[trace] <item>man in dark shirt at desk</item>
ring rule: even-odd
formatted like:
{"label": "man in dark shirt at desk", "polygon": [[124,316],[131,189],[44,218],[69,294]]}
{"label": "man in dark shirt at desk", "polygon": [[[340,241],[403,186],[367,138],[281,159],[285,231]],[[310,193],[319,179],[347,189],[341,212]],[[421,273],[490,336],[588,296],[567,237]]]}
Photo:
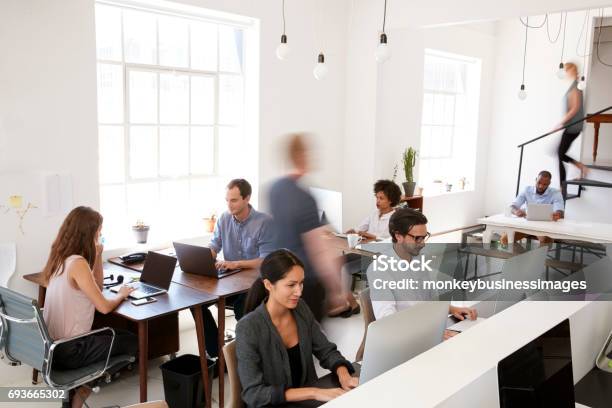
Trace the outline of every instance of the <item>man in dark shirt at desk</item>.
{"label": "man in dark shirt at desk", "polygon": [[[243,269],[258,268],[263,258],[273,250],[272,244],[271,217],[264,213],[255,210],[249,203],[253,189],[246,179],[234,179],[229,182],[226,191],[226,201],[228,210],[219,217],[216,224],[214,234],[209,246],[215,258],[223,251],[223,260],[217,259],[216,266],[220,269]],[[217,357],[217,326],[210,311],[205,307],[204,314],[204,325],[208,353],[213,357]],[[235,316],[238,321],[243,316],[246,294],[240,294],[227,299],[227,303],[233,305]]]}

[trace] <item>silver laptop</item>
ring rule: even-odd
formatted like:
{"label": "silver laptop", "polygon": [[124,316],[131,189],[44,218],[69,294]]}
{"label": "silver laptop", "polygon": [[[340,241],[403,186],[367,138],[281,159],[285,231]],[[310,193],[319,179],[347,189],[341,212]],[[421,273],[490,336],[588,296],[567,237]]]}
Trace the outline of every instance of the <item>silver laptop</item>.
{"label": "silver laptop", "polygon": [[527,220],[536,221],[552,221],[553,209],[553,204],[546,204],[528,203],[527,206],[527,217],[526,215]]}
{"label": "silver laptop", "polygon": [[[136,289],[128,296],[133,299],[139,299],[147,297],[159,295],[167,292],[170,286],[173,274],[178,260],[174,257],[149,251],[146,257],[145,263],[142,271],[140,281],[128,285]],[[113,286],[110,291],[118,292],[121,286]]]}
{"label": "silver laptop", "polygon": [[373,322],[368,327],[360,379],[360,383],[362,384],[428,350],[442,342],[450,305],[450,301],[427,301],[415,305],[407,309]]}

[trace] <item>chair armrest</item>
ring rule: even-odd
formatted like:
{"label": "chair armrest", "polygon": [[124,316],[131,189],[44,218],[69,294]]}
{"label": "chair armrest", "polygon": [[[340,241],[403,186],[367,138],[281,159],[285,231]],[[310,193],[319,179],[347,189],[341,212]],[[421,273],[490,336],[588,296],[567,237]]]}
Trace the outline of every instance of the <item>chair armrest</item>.
{"label": "chair armrest", "polygon": [[115,332],[113,328],[107,327],[102,328],[94,330],[75,336],[54,341],[50,348],[49,361],[48,371],[50,374],[51,370],[53,361],[53,354],[55,349],[58,345],[66,343],[80,338],[84,338],[105,331],[111,331],[112,335],[111,341],[104,368],[102,369],[100,373],[104,373],[108,368],[108,367],[115,338]]}

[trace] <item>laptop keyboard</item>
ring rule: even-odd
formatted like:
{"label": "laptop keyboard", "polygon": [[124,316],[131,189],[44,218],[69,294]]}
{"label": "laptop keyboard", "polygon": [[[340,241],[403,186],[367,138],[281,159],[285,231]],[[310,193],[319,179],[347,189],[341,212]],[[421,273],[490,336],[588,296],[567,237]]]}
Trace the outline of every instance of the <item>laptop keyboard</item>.
{"label": "laptop keyboard", "polygon": [[146,285],[142,285],[142,284],[136,289],[140,292],[147,294],[153,293],[155,292],[159,292],[159,289]]}

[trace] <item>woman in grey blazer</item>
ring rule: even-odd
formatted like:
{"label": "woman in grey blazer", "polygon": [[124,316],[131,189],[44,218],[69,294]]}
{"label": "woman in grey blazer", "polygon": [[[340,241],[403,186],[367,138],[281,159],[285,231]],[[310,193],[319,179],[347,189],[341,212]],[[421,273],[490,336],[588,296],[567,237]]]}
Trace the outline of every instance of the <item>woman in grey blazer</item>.
{"label": "woman in grey blazer", "polygon": [[[282,404],[286,402],[309,400],[328,401],[357,386],[358,379],[350,375],[354,372],[352,365],[340,354],[335,345],[328,340],[305,302],[301,300],[304,277],[303,263],[289,250],[282,249],[270,253],[263,261],[260,268],[260,277],[250,289],[246,302],[245,315],[238,323],[236,330],[236,349],[238,364],[238,372],[242,387],[242,398],[248,406],[253,407]],[[323,389],[305,386],[317,379],[313,358],[313,353],[318,359],[321,366],[337,374],[341,388]]]}

